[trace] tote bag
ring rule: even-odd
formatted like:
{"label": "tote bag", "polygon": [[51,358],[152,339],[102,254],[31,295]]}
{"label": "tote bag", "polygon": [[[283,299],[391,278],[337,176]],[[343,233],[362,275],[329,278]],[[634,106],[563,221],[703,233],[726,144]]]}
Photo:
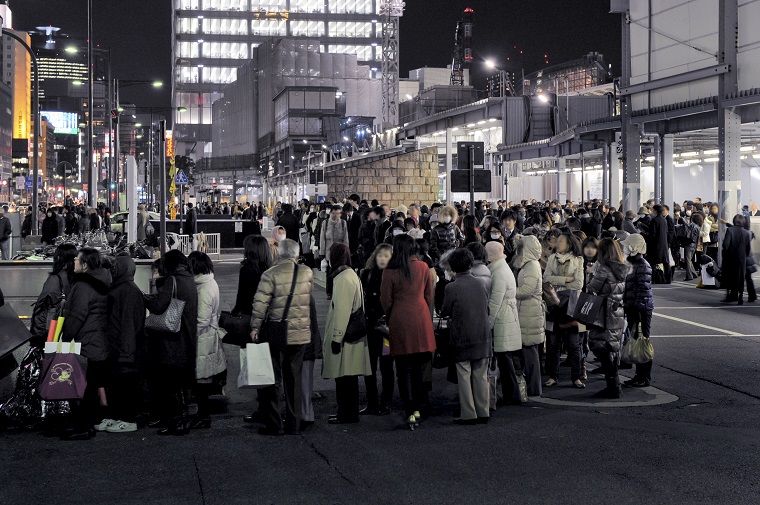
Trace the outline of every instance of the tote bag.
{"label": "tote bag", "polygon": [[238,388],[252,388],[256,389],[274,385],[275,381],[271,357],[270,348],[268,343],[255,344],[251,343],[244,348],[240,350],[240,370],[238,380]]}
{"label": "tote bag", "polygon": [[39,394],[42,400],[82,400],[87,385],[86,376],[87,360],[76,353],[76,342],[72,341],[65,348],[63,342],[58,342],[56,352],[44,358],[40,379]]}
{"label": "tote bag", "polygon": [[588,293],[580,293],[573,312],[573,319],[587,325],[605,328],[605,314],[606,298]]}

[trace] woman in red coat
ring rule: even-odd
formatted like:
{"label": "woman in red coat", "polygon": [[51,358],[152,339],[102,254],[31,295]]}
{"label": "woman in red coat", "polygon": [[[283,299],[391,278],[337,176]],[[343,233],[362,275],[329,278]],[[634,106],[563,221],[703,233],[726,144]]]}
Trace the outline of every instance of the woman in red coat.
{"label": "woman in red coat", "polygon": [[419,411],[420,405],[427,403],[427,392],[423,383],[424,367],[431,357],[430,353],[436,348],[431,315],[434,296],[430,268],[416,257],[417,245],[413,238],[405,234],[394,237],[392,259],[383,274],[381,289],[381,303],[388,320],[390,349],[396,363],[398,383],[408,425],[413,428],[418,425],[421,416]]}

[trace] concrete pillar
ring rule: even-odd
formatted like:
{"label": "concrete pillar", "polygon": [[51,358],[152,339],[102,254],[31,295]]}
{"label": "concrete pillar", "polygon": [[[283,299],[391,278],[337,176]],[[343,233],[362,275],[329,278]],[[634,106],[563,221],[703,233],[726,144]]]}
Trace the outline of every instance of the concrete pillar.
{"label": "concrete pillar", "polygon": [[730,223],[734,215],[740,211],[741,203],[741,175],[740,171],[741,165],[740,155],[741,141],[741,115],[729,109],[723,109],[719,114],[719,137],[720,159],[718,169],[718,200],[720,204],[720,216]]}
{"label": "concrete pillar", "polygon": [[451,174],[453,162],[452,141],[452,132],[451,128],[447,128],[445,138],[446,146],[445,157],[446,179],[445,196],[446,194],[446,203],[451,205]]}
{"label": "concrete pillar", "polygon": [[662,180],[662,186],[661,201],[672,208],[674,201],[674,172],[673,157],[674,135],[669,134],[662,136],[661,145]]}
{"label": "concrete pillar", "polygon": [[[616,142],[610,146],[610,194],[609,198],[611,206],[618,208],[620,206],[621,196],[621,181],[620,160],[617,151],[617,142]],[[620,207],[620,211],[624,212],[624,210]]]}
{"label": "concrete pillar", "polygon": [[562,206],[568,198],[568,173],[565,172],[566,166],[566,159],[560,156],[558,159],[558,175],[557,173],[558,181],[557,199]]}

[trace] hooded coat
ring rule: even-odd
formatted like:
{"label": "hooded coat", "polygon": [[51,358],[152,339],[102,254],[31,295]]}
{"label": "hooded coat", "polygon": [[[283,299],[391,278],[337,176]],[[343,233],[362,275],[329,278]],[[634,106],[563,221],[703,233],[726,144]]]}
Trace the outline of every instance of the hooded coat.
{"label": "hooded coat", "polygon": [[516,296],[519,321],[523,346],[529,346],[543,343],[545,339],[545,315],[546,309],[542,297],[542,272],[538,261],[541,255],[541,246],[536,236],[518,236],[515,241],[517,253],[515,260],[515,267],[520,269],[518,274]]}
{"label": "hooded coat", "polygon": [[488,268],[491,272],[492,287],[489,302],[489,325],[493,329],[494,349],[495,353],[514,351],[522,349],[522,343],[516,296],[517,287],[515,278],[505,259],[502,259],[489,263]]}
{"label": "hooded coat", "polygon": [[606,298],[605,315],[605,328],[589,327],[589,345],[594,352],[619,352],[621,347],[621,341],[624,325],[624,296],[627,276],[630,268],[628,264],[614,261],[610,266],[597,262],[587,287],[588,293]]}
{"label": "hooded coat", "polygon": [[116,256],[112,270],[113,281],[108,294],[109,335],[109,347],[112,354],[121,366],[138,367],[143,360],[145,351],[143,347],[145,343],[144,333],[145,309],[142,292],[133,280],[136,270],[135,262],[128,256]]}
{"label": "hooded coat", "polygon": [[109,328],[107,296],[112,279],[110,273],[102,267],[75,275],[73,286],[67,300],[64,311],[65,320],[62,340],[67,341],[74,340],[82,344],[81,355],[92,361],[104,361],[109,358],[109,347],[108,340]]}
{"label": "hooded coat", "polygon": [[197,317],[197,331],[198,335],[196,369],[196,379],[203,379],[211,378],[227,369],[226,361],[222,344],[222,338],[226,335],[226,331],[219,327],[218,323],[221,310],[219,288],[214,278],[214,273],[199,275],[194,277],[197,293],[198,310]]}

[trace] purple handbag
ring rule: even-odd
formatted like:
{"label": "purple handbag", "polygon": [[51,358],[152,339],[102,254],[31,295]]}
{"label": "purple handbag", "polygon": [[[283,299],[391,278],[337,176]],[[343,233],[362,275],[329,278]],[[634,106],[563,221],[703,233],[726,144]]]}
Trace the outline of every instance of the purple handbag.
{"label": "purple handbag", "polygon": [[39,388],[39,394],[41,399],[50,401],[55,400],[82,400],[87,384],[86,377],[87,359],[75,353],[75,342],[71,341],[68,352],[64,352],[63,343],[59,341],[56,353],[48,355],[44,358]]}

